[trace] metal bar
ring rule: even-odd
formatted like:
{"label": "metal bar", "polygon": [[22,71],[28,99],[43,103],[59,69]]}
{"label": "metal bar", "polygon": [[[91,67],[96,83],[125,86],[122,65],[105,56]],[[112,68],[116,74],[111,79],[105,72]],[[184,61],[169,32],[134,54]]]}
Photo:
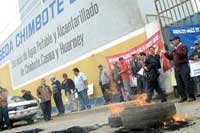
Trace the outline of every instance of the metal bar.
{"label": "metal bar", "polygon": [[[185,0],[187,1],[183,1],[176,5],[174,5],[171,7],[167,9],[165,10],[167,11],[163,11],[159,13],[163,13],[170,10],[175,8],[176,7],[181,5],[190,0]],[[172,1],[175,1],[173,0],[170,1],[172,2],[170,3],[174,3]]]}
{"label": "metal bar", "polygon": [[171,0],[172,6],[175,7],[171,9],[175,12],[174,13],[176,20],[174,21],[178,21],[177,15],[175,9],[174,9],[178,4],[175,6],[173,0]]}
{"label": "metal bar", "polygon": [[197,3],[197,1],[195,0],[193,0],[196,7],[197,11],[199,10]]}
{"label": "metal bar", "polygon": [[190,12],[187,2],[185,4],[188,12],[189,14],[189,18],[192,24],[192,22],[191,16]]}
{"label": "metal bar", "polygon": [[[163,0],[164,11],[167,11],[165,13],[168,18],[168,11],[165,10],[167,9],[166,6],[165,1],[167,0]],[[167,24],[165,17],[164,19],[165,23]],[[167,19],[168,21],[168,25],[170,23],[169,19]]]}
{"label": "metal bar", "polygon": [[[179,10],[180,4],[178,7],[177,5],[178,12],[180,16],[180,20],[181,19],[185,17],[182,17],[180,9]],[[176,0],[175,0],[177,4],[180,3]]]}
{"label": "metal bar", "polygon": [[161,1],[159,0],[158,2],[159,8],[160,6],[160,11],[161,11],[159,16],[163,26],[167,24],[166,23],[164,20],[164,18],[163,20],[160,16],[164,14],[165,13],[161,13],[163,10],[161,3]]}
{"label": "metal bar", "polygon": [[194,6],[193,8],[192,0],[188,1],[190,2],[191,8],[193,12],[193,15],[195,13]]}
{"label": "metal bar", "polygon": [[[197,14],[199,10],[200,12],[200,10],[197,4],[196,0],[194,0],[194,2],[197,10]],[[199,21],[200,21],[200,18],[198,14],[197,16]]]}
{"label": "metal bar", "polygon": [[[192,11],[193,12],[192,15],[190,15],[191,23],[193,23],[193,21],[192,21],[192,15],[193,15],[193,18],[195,19],[194,13],[195,14],[195,10],[193,4],[192,4],[192,0],[190,0],[190,4]],[[195,20],[194,21],[195,21]]]}
{"label": "metal bar", "polygon": [[156,9],[158,14],[159,22],[162,28],[162,25],[164,28],[164,26],[161,19],[160,15],[161,15],[159,11],[158,4],[156,4],[160,1],[158,0],[156,0],[154,1]]}
{"label": "metal bar", "polygon": [[186,18],[186,14],[183,4],[181,4],[182,9],[184,16],[184,18]]}
{"label": "metal bar", "polygon": [[[172,19],[172,23],[174,21],[172,11],[170,9],[169,11]],[[169,8],[170,7],[169,0],[167,0],[167,4]]]}

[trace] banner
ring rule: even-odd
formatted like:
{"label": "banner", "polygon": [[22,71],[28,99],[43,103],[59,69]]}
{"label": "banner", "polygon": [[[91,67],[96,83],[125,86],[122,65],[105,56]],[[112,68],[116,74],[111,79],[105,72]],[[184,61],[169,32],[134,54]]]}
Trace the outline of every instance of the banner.
{"label": "banner", "polygon": [[191,55],[191,54],[194,49],[194,47],[195,41],[200,40],[200,24],[196,25],[184,26],[169,26],[168,29],[170,38],[175,37],[173,36],[177,36],[180,37],[182,42],[188,46],[189,51],[189,55]]}
{"label": "banner", "polygon": [[190,61],[191,77],[195,77],[200,76],[200,61],[195,61],[197,62]]}
{"label": "banner", "polygon": [[161,52],[164,48],[164,46],[162,42],[161,32],[159,31],[147,40],[141,44],[125,52],[124,52],[114,55],[106,57],[106,59],[109,65],[109,68],[112,69],[112,65],[114,62],[118,62],[118,59],[121,57],[123,57],[128,63],[131,58],[131,55],[134,54],[138,54],[142,52],[145,52],[148,56],[149,54],[149,48],[151,47],[155,47],[157,52],[157,53],[161,55],[161,60],[163,71],[165,71],[165,72],[171,68],[170,62],[169,61],[165,56],[161,54]]}

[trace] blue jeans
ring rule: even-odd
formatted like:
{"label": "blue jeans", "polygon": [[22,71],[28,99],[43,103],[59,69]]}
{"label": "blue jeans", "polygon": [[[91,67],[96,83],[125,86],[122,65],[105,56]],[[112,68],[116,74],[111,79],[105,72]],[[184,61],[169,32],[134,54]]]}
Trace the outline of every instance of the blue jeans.
{"label": "blue jeans", "polygon": [[62,99],[62,95],[60,93],[56,93],[52,95],[54,96],[53,97],[57,108],[59,113],[64,113],[65,111],[64,105]]}
{"label": "blue jeans", "polygon": [[51,108],[52,110],[51,105],[51,101],[44,101],[46,102],[42,102],[40,105],[43,113],[44,120],[50,120],[51,118]]}
{"label": "blue jeans", "polygon": [[109,94],[107,93],[107,89],[110,89],[110,84],[103,84],[105,85],[101,85],[102,92],[104,97],[105,102],[107,103],[111,101]]}
{"label": "blue jeans", "polygon": [[85,90],[78,92],[78,98],[80,106],[80,109],[83,110],[87,108],[90,109],[91,107],[89,99],[87,94],[87,90],[85,88]]}
{"label": "blue jeans", "polygon": [[0,129],[3,129],[4,125],[4,121],[7,126],[8,127],[9,127],[10,129],[11,125],[8,113],[8,108],[6,107],[0,107]]}

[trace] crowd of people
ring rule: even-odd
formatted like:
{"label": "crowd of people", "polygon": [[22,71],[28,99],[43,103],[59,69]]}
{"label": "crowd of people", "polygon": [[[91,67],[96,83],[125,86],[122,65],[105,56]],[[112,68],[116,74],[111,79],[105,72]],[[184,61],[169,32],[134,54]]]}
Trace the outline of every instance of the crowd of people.
{"label": "crowd of people", "polygon": [[[65,108],[63,103],[61,89],[65,90],[65,94],[68,100],[68,102],[70,106],[70,111],[73,112],[77,111],[78,109],[78,105],[80,105],[79,110],[81,110],[90,109],[91,107],[89,99],[87,92],[88,88],[88,84],[86,75],[84,73],[80,72],[78,68],[74,68],[73,70],[74,74],[75,75],[74,80],[70,79],[66,73],[63,74],[63,79],[62,83],[58,80],[57,80],[55,76],[51,76],[51,86],[47,85],[45,79],[42,79],[41,82],[40,86],[37,89],[37,97],[40,99],[42,112],[43,112],[44,120],[48,121],[51,120],[51,97],[53,96],[54,101],[59,112],[57,116],[61,116],[64,115],[65,111]],[[75,97],[75,93],[77,93],[78,97],[78,103]]]}
{"label": "crowd of people", "polygon": [[[179,103],[185,102],[187,100],[191,102],[196,100],[195,93],[195,84],[194,79],[190,75],[189,59],[195,61],[200,61],[200,41],[195,42],[195,49],[190,57],[188,57],[188,50],[187,46],[182,43],[180,37],[175,37],[170,40],[173,46],[171,52],[168,52],[163,50],[158,53],[155,47],[150,47],[147,54],[143,52],[135,54],[132,54],[132,58],[128,61],[121,57],[117,61],[112,64],[112,70],[106,70],[102,64],[98,65],[99,73],[99,85],[102,91],[105,102],[105,104],[110,104],[112,101],[111,97],[112,93],[113,83],[118,93],[120,98],[120,102],[133,100],[133,95],[138,94],[147,93],[146,102],[150,103],[155,90],[158,94],[162,102],[166,102],[167,100],[165,92],[161,87],[159,80],[161,65],[161,59],[160,54],[164,54],[169,60],[173,60],[174,64],[175,76],[180,97]],[[52,96],[59,113],[57,116],[62,116],[65,112],[65,107],[63,103],[61,89],[65,90],[65,94],[68,100],[70,107],[70,111],[73,112],[80,110],[92,109],[87,92],[88,88],[87,76],[77,68],[73,68],[74,76],[74,80],[68,77],[67,73],[63,73],[63,82],[58,81],[55,76],[51,76],[50,80],[52,85],[47,85],[45,79],[41,79],[41,83],[37,89],[37,96],[40,100],[40,103],[44,118],[45,122],[51,120],[51,102]],[[1,87],[0,88],[0,128],[2,128],[2,125],[6,124],[9,129],[11,126],[8,115],[7,90]],[[22,90],[23,98],[27,100],[31,100],[35,99],[32,95],[30,91]],[[196,77],[195,79],[199,81],[200,77]],[[76,99],[76,93],[78,97],[78,102]]]}
{"label": "crowd of people", "polygon": [[[115,83],[116,88],[120,95],[120,101],[128,101],[132,99],[132,95],[137,94],[147,93],[147,97],[146,102],[151,102],[154,93],[154,89],[157,93],[162,103],[167,101],[166,95],[165,88],[161,88],[161,83],[159,78],[161,69],[161,55],[165,55],[166,58],[173,61],[174,66],[176,83],[177,83],[178,93],[180,97],[179,104],[186,101],[191,102],[196,100],[197,90],[197,85],[200,80],[200,76],[193,78],[190,75],[190,71],[189,60],[194,61],[200,61],[200,41],[195,41],[195,48],[189,58],[188,51],[189,53],[187,46],[181,42],[181,38],[176,36],[170,39],[171,45],[172,43],[171,50],[167,52],[166,50],[159,51],[154,47],[150,47],[147,53],[143,52],[136,54],[132,54],[132,58],[128,61],[121,57],[117,61],[112,64],[112,71],[105,70],[102,65],[99,65],[99,83],[101,87],[106,103],[108,105],[111,101],[109,97],[110,91],[111,82]],[[133,84],[134,81],[134,86]],[[136,81],[136,86],[135,84]]]}

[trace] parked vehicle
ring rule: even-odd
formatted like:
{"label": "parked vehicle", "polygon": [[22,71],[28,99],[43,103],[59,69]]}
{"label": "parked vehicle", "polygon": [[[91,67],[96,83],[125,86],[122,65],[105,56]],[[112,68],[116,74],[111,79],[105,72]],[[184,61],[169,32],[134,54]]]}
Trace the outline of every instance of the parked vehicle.
{"label": "parked vehicle", "polygon": [[11,121],[12,124],[16,122],[22,121],[26,121],[29,125],[30,124],[34,123],[34,120],[36,115],[39,111],[39,105],[37,100],[30,100],[28,101],[22,98],[23,97],[15,96],[12,96],[8,97],[8,107],[9,117]]}

